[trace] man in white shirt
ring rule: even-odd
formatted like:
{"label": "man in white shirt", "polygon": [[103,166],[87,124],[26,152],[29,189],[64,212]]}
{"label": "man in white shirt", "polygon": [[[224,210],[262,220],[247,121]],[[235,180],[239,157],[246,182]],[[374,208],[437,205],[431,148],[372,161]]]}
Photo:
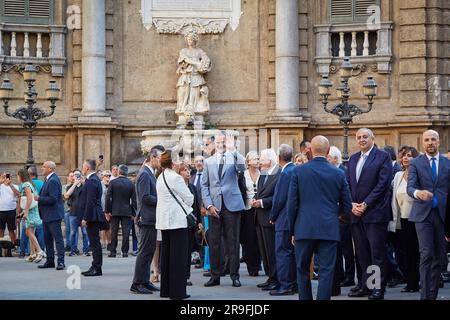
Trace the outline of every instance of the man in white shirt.
{"label": "man in white shirt", "polygon": [[15,232],[16,226],[16,222],[15,215],[16,217],[17,195],[17,188],[12,183],[10,177],[8,179],[6,174],[4,172],[0,177],[0,238],[4,238],[4,229],[8,228],[10,238],[12,243],[15,244],[16,240],[16,236]]}

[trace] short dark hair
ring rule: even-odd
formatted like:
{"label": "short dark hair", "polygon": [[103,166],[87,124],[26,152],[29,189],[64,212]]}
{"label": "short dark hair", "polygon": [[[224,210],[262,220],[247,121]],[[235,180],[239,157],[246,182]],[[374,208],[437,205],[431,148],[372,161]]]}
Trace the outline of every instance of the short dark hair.
{"label": "short dark hair", "polygon": [[393,147],[389,145],[385,145],[387,146],[383,146],[385,147],[383,148],[385,152],[387,152],[390,156],[392,161],[396,161],[397,159],[397,155],[395,151],[394,147]]}
{"label": "short dark hair", "polygon": [[128,167],[126,165],[122,164],[120,164],[118,170],[119,168],[119,174],[124,175],[122,176],[127,176],[128,174]]}
{"label": "short dark hair", "polygon": [[149,162],[153,156],[153,158],[159,157],[157,156],[165,151],[166,149],[161,145],[157,145],[153,147],[152,147],[150,151],[147,155],[145,159],[146,162]]}
{"label": "short dark hair", "polygon": [[407,146],[405,144],[401,153],[402,158],[406,153],[411,152],[413,158],[415,158],[419,156],[420,155],[416,148],[411,146]]}
{"label": "short dark hair", "polygon": [[301,141],[300,144],[300,148],[302,148],[306,147],[307,142],[308,143],[312,143],[311,142],[309,139],[305,139]]}
{"label": "short dark hair", "polygon": [[96,160],[91,159],[87,159],[86,161],[85,159],[85,164],[86,162],[89,166],[91,170],[95,172],[96,170]]}

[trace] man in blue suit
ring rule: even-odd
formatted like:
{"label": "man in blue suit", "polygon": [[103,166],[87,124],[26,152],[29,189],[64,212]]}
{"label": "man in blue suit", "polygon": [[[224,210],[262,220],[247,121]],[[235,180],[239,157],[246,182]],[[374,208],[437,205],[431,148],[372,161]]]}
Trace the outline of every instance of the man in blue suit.
{"label": "man in blue suit", "polygon": [[279,165],[282,167],[280,176],[276,185],[273,200],[272,208],[270,216],[270,223],[275,224],[275,247],[276,255],[277,275],[280,285],[279,289],[270,291],[269,294],[273,296],[291,295],[297,293],[298,289],[296,281],[295,253],[289,230],[289,223],[287,211],[287,202],[291,173],[296,166],[292,163],[293,153],[293,149],[288,145],[284,144],[279,147]]}
{"label": "man in blue suit", "polygon": [[102,191],[102,187],[100,179],[96,174],[96,160],[86,160],[84,163],[82,168],[83,174],[86,178],[80,198],[82,217],[82,226],[85,227],[88,235],[90,247],[92,251],[93,261],[90,269],[81,274],[88,277],[97,276],[102,276],[102,251],[100,239],[100,232],[102,229],[102,225],[106,225],[106,218],[102,209],[101,203]]}
{"label": "man in blue suit", "polygon": [[342,212],[350,212],[352,208],[349,188],[344,173],[339,169],[330,164],[327,159],[330,147],[329,141],[324,136],[316,136],[311,142],[311,149],[313,160],[292,170],[289,189],[288,202],[288,212],[290,232],[293,236],[292,240],[295,244],[295,253],[297,265],[297,277],[300,300],[313,300],[310,277],[310,264],[314,252],[318,255],[319,267],[319,280],[317,300],[330,300],[332,291],[333,279],[337,250],[337,245],[340,240],[339,221],[338,215]]}
{"label": "man in blue suit", "polygon": [[415,199],[413,205],[410,215],[409,220],[415,222],[416,230],[419,242],[420,256],[420,273],[421,295],[421,300],[436,300],[438,294],[441,270],[445,260],[446,248],[444,229],[444,225],[446,213],[446,204],[450,181],[450,161],[443,155],[439,155],[439,134],[433,130],[429,130],[423,133],[422,139],[423,147],[425,154],[414,159],[411,163],[409,170],[407,194]]}
{"label": "man in blue suit", "polygon": [[211,272],[211,278],[204,286],[209,287],[220,285],[222,234],[224,239],[226,249],[229,256],[229,261],[230,275],[233,287],[240,287],[241,285],[239,278],[239,239],[241,212],[245,209],[244,201],[239,188],[238,181],[238,171],[245,172],[245,163],[243,157],[235,150],[234,137],[229,135],[220,130],[215,136],[215,147],[216,153],[212,156],[205,160],[201,183],[202,193],[202,199],[207,212],[209,223],[209,241]]}
{"label": "man in blue suit", "polygon": [[[387,254],[386,250],[387,242],[387,229],[389,221],[393,219],[390,203],[390,187],[392,179],[392,162],[389,154],[377,148],[374,144],[374,134],[370,129],[364,128],[357,131],[356,138],[360,151],[349,158],[347,176],[352,196],[352,203],[351,227],[358,259],[362,270],[362,281],[349,293],[349,297],[362,297],[369,296],[370,300],[383,300],[386,284]],[[368,271],[368,266],[377,266],[380,271],[380,283],[370,290],[367,286]]]}
{"label": "man in blue suit", "polygon": [[47,255],[46,263],[37,267],[41,269],[51,268],[55,268],[54,242],[56,245],[57,253],[58,257],[56,270],[65,270],[64,257],[64,242],[61,227],[61,222],[64,217],[64,207],[62,195],[62,186],[59,177],[55,174],[56,166],[54,162],[48,161],[43,164],[42,168],[43,174],[46,178],[40,193],[39,196],[35,196],[35,200],[38,201],[39,211],[44,227],[44,238]]}

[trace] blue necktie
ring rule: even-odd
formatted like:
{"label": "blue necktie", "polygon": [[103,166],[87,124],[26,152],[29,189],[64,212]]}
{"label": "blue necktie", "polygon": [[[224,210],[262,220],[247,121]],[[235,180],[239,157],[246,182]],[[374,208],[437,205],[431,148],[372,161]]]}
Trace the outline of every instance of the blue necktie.
{"label": "blue necktie", "polygon": [[[437,172],[436,159],[434,156],[432,159],[431,157],[432,163],[432,167],[431,165],[432,172],[432,176],[433,184],[436,182],[437,178]],[[434,194],[432,202],[432,208],[437,208],[438,204],[438,201],[436,196]]]}

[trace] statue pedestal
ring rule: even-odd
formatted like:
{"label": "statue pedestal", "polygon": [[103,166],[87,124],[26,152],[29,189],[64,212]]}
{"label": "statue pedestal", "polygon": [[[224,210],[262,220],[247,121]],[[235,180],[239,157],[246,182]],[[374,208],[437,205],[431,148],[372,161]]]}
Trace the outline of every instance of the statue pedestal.
{"label": "statue pedestal", "polygon": [[[158,145],[162,145],[166,148],[169,148],[178,152],[182,152],[185,157],[189,157],[192,155],[202,155],[206,144],[207,139],[216,134],[218,129],[204,130],[206,129],[185,129],[163,130],[156,130],[144,131],[142,135],[144,139],[141,143],[141,148],[144,153],[148,153],[153,146]],[[238,131],[227,130],[226,133],[235,136],[239,135]]]}

